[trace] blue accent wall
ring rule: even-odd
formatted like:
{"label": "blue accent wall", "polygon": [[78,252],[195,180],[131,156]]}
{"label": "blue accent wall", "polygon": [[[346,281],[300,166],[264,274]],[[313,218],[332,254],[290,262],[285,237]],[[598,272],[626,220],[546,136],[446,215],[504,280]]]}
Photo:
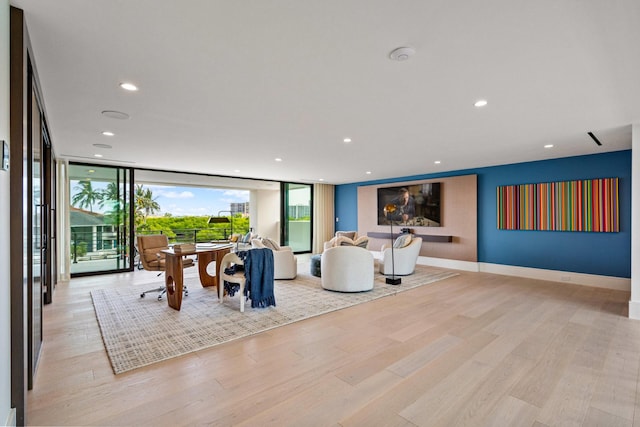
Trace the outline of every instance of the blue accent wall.
{"label": "blue accent wall", "polygon": [[[336,224],[336,230],[357,230],[357,188],[360,186],[473,174],[478,175],[478,261],[489,263],[630,278],[631,274],[631,150],[616,152],[464,170],[444,173],[402,177],[386,180],[370,181],[336,186],[335,198],[336,216],[340,219]],[[620,177],[620,233],[501,230],[497,229],[496,187],[504,185],[601,178]]]}

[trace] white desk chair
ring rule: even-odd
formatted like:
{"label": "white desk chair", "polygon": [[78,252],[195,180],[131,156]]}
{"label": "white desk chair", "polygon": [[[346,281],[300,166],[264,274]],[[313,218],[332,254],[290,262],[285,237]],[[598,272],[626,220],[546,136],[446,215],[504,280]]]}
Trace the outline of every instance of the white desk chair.
{"label": "white desk chair", "polygon": [[244,292],[246,281],[245,273],[237,272],[232,275],[225,273],[225,270],[234,264],[239,265],[244,265],[243,261],[234,253],[227,253],[222,259],[221,264],[219,282],[218,290],[219,294],[219,302],[223,304],[224,290],[224,281],[239,284],[240,287],[239,292],[241,300],[240,303],[240,311],[244,313],[244,305],[245,299]]}

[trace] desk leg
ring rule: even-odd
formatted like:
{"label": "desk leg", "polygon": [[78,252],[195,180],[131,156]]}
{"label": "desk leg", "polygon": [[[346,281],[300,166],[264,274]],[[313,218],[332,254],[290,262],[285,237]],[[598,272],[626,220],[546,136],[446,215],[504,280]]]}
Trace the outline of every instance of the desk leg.
{"label": "desk leg", "polygon": [[216,261],[216,255],[214,251],[209,251],[207,252],[202,252],[198,254],[198,267],[200,282],[203,287],[217,286],[217,277],[209,275],[207,271],[207,267],[211,262]]}
{"label": "desk leg", "polygon": [[[225,248],[217,250],[198,253],[198,266],[200,281],[202,286],[205,287],[215,286],[217,289],[219,281],[221,262],[224,255],[230,252],[230,248]],[[215,276],[211,276],[207,271],[207,266],[214,261],[216,262],[216,272]]]}
{"label": "desk leg", "polygon": [[167,255],[165,261],[165,282],[167,290],[166,296],[167,296],[168,305],[175,310],[180,310],[181,306],[183,291],[183,275],[182,256]]}

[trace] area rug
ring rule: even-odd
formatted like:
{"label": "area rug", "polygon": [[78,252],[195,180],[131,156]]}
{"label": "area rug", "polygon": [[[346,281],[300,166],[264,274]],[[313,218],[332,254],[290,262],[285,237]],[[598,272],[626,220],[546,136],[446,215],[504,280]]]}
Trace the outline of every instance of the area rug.
{"label": "area rug", "polygon": [[398,286],[384,284],[384,276],[376,274],[373,291],[358,293],[343,293],[328,291],[321,288],[321,279],[304,273],[299,273],[295,280],[279,280],[275,282],[276,307],[252,309],[249,300],[245,305],[245,313],[239,313],[240,296],[226,297],[223,304],[219,304],[215,288],[201,288],[197,277],[185,278],[190,294],[183,299],[180,312],[168,307],[166,299],[159,301],[152,295],[146,298],[140,298],[141,288],[149,289],[149,286],[135,286],[92,291],[91,293],[104,344],[114,372],[118,374],[175,357],[264,331],[294,322],[394,294],[451,277],[458,273],[418,265],[415,274],[402,277],[402,284]]}

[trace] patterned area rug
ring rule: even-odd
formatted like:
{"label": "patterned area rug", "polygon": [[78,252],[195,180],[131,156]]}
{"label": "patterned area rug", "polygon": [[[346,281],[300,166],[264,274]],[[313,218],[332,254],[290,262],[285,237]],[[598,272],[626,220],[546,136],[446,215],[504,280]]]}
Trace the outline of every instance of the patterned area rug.
{"label": "patterned area rug", "polygon": [[304,272],[300,273],[295,280],[280,280],[275,282],[276,307],[252,309],[249,300],[245,305],[245,313],[239,313],[240,300],[238,295],[224,300],[224,304],[219,304],[215,288],[201,288],[197,276],[185,278],[190,294],[183,299],[180,311],[171,309],[164,298],[159,302],[153,293],[144,299],[139,297],[141,290],[147,290],[150,286],[136,286],[92,291],[91,295],[105,346],[115,375],[127,371],[291,323],[390,295],[457,275],[457,273],[417,265],[416,274],[402,277],[402,284],[398,286],[384,284],[384,276],[376,274],[373,291],[358,293],[343,293],[328,291],[321,288],[321,279]]}

